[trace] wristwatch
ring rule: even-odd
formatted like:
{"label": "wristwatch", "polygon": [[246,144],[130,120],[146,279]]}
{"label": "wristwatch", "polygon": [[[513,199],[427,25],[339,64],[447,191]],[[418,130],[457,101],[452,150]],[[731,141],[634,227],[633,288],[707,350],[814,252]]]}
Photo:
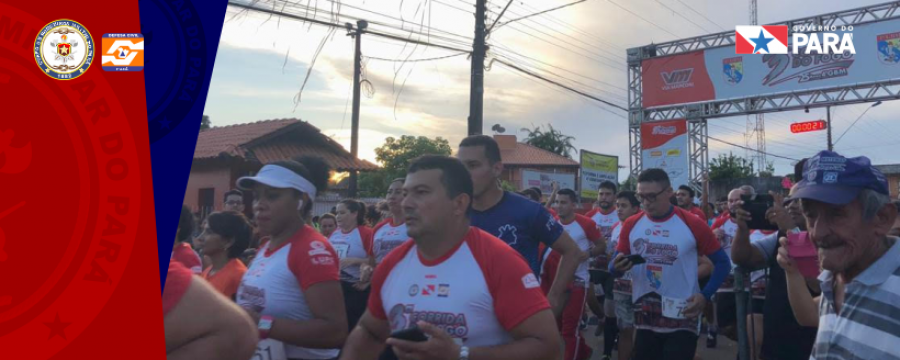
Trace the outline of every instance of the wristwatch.
{"label": "wristwatch", "polygon": [[459,360],[469,360],[469,348],[466,346],[461,346]]}
{"label": "wristwatch", "polygon": [[267,315],[262,315],[258,323],[258,330],[260,339],[264,339],[268,338],[269,333],[273,325],[274,317]]}

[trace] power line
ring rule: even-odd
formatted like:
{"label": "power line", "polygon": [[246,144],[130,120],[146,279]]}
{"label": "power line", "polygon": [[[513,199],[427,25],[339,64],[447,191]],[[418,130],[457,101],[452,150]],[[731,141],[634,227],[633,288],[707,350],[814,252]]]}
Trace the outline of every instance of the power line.
{"label": "power line", "polygon": [[459,53],[438,57],[415,59],[393,59],[376,57],[364,55],[362,56],[368,59],[381,61],[394,62],[420,62],[440,60],[459,56],[464,55],[468,55],[468,52],[461,52]]}
{"label": "power line", "polygon": [[704,27],[700,25],[673,9],[658,0],[653,0],[667,9],[671,10],[672,12],[682,18],[699,28],[707,33],[713,33],[713,31],[708,30]]}
{"label": "power line", "polygon": [[708,139],[712,140],[739,148],[756,152],[764,153],[768,156],[790,160],[794,161],[798,161],[801,159],[797,159],[788,157],[760,151],[759,150],[740,145],[736,144],[710,136],[708,136]]}
{"label": "power line", "polygon": [[699,15],[705,19],[707,21],[717,26],[723,30],[724,31],[728,30],[727,29],[727,28],[713,21],[689,5],[680,0],[674,0],[680,3],[695,13]]}
{"label": "power line", "polygon": [[[325,21],[292,14],[278,12],[253,6],[250,6],[239,3],[235,3],[234,0],[229,0],[229,6],[233,6],[248,10],[251,10],[268,14],[284,16],[291,19],[310,22],[319,25],[337,28],[345,28],[345,25],[341,24],[337,24]],[[449,46],[422,41],[409,38],[404,38],[400,36],[391,34],[370,31],[367,30],[363,33],[371,35],[425,46],[429,46],[460,52],[470,52],[469,50],[457,48]]]}
{"label": "power line", "polygon": [[[532,29],[553,39],[564,43],[584,51],[584,53],[579,52],[553,41],[548,40],[513,26],[509,28],[511,29],[539,40],[553,46],[557,47],[588,59],[596,61],[601,64],[621,72],[625,73],[624,64],[619,64],[611,65],[603,60],[613,61],[617,61],[600,54],[594,53],[589,50],[544,32],[533,28]],[[602,60],[593,56],[598,56],[604,59]]]}
{"label": "power line", "polygon": [[[593,34],[580,29],[569,23],[556,17],[551,14],[545,14],[540,17],[540,19],[544,19],[551,23],[573,31],[582,36],[598,43],[603,44],[610,48],[615,49],[623,53],[625,52],[625,48],[616,44],[608,42],[604,39],[600,38]],[[539,11],[537,8],[529,5],[523,1],[519,1],[524,10]],[[542,26],[555,30],[556,27],[540,23],[535,19],[527,19],[530,21]],[[513,12],[511,12],[519,17],[521,15]]]}
{"label": "power line", "polygon": [[573,88],[543,76],[524,69],[520,67],[505,61],[501,59],[496,59],[494,60],[506,66],[526,74],[537,78],[566,89],[588,98],[592,99],[607,105],[627,112],[628,110],[624,107],[613,103],[595,96]]}
{"label": "power line", "polygon": [[[597,87],[574,80],[545,69],[541,69],[540,67],[531,65],[524,65],[517,63],[517,65],[523,66],[529,66],[533,69],[537,70],[531,70],[537,72],[539,71],[544,72],[569,82],[589,89],[593,91],[604,93],[617,98],[617,100],[622,101],[623,103],[627,101],[622,95]],[[509,61],[515,62],[516,64],[517,60],[512,58],[505,55],[499,54],[498,56],[502,57]]]}
{"label": "power line", "polygon": [[585,0],[579,0],[574,2],[548,9],[534,13],[514,19],[505,22],[498,25],[498,28],[510,23],[537,16],[544,14],[548,12],[572,6],[587,1]]}
{"label": "power line", "polygon": [[657,24],[639,15],[611,0],[608,0],[610,3],[616,6],[638,18],[669,34],[677,38],[678,38],[682,37],[671,32]]}

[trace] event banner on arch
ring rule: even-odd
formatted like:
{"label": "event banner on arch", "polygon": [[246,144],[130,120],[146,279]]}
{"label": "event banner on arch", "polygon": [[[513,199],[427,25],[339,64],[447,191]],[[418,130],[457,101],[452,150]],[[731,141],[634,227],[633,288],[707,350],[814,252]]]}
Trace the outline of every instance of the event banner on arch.
{"label": "event banner on arch", "polygon": [[666,171],[674,188],[690,183],[687,120],[682,119],[668,121],[647,123],[641,124],[641,152],[643,169],[654,168],[659,168]]}
{"label": "event banner on arch", "polygon": [[0,204],[0,359],[165,359],[166,353],[160,295],[186,181],[226,7],[226,1],[204,2],[201,8],[189,0],[163,0],[67,2],[0,1],[0,183],[5,191]]}
{"label": "event banner on arch", "polygon": [[851,34],[856,53],[827,55],[780,54],[736,54],[734,46],[728,46],[671,56],[663,56],[642,61],[642,96],[643,106],[649,108],[715,100],[734,99],[801,90],[824,89],[900,78],[900,18],[855,26],[852,31],[834,31],[841,38],[846,32]]}

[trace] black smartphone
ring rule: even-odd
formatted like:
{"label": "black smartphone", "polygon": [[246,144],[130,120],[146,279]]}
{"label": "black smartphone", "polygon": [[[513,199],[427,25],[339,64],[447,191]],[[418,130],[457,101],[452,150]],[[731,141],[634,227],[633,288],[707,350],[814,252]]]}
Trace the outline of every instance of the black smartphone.
{"label": "black smartphone", "polygon": [[627,255],[626,258],[634,265],[638,265],[646,263],[646,259],[641,256],[642,255],[636,254],[630,254],[632,255]]}
{"label": "black smartphone", "polygon": [[774,199],[771,195],[765,194],[758,194],[754,196],[744,195],[741,196],[743,203],[742,208],[746,211],[750,213],[751,219],[748,223],[748,228],[755,230],[778,230],[777,224],[770,223],[766,217],[766,213],[774,204]]}
{"label": "black smartphone", "polygon": [[600,269],[589,269],[590,278],[590,282],[594,284],[604,284],[609,278],[611,274],[608,271]]}
{"label": "black smartphone", "polygon": [[404,340],[416,342],[424,342],[428,340],[428,339],[424,332],[418,327],[418,326],[414,325],[408,328],[395,331],[391,333],[390,337],[399,339]]}

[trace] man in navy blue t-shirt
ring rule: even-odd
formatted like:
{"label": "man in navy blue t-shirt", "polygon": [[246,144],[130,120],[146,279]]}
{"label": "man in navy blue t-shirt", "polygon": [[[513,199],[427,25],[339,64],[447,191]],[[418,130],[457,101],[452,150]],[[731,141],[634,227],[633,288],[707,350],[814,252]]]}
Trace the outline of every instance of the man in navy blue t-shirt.
{"label": "man in navy blue t-shirt", "polygon": [[587,254],[583,252],[548,211],[543,206],[517,194],[502,190],[499,184],[499,178],[503,168],[499,147],[493,138],[483,135],[474,135],[466,138],[460,144],[457,156],[467,168],[472,178],[474,187],[474,200],[472,205],[471,224],[499,238],[516,250],[525,258],[535,275],[539,277],[541,260],[539,246],[540,242],[560,253],[562,257],[556,277],[547,296],[558,319],[567,300],[564,295],[567,287],[574,279],[574,273],[579,263],[587,258]]}

